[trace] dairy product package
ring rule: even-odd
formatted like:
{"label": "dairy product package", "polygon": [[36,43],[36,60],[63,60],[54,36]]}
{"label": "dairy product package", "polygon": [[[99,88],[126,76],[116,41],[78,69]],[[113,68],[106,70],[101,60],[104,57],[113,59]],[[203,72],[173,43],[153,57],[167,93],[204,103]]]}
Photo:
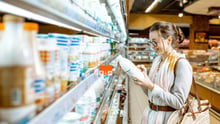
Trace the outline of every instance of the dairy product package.
{"label": "dairy product package", "polygon": [[[119,63],[122,69],[130,76],[131,76],[131,75],[136,77],[142,80],[144,80],[144,75],[139,68],[135,67],[137,66],[135,65],[129,60],[125,58],[120,55],[117,57],[117,60]],[[133,78],[131,78],[134,80],[137,80]]]}

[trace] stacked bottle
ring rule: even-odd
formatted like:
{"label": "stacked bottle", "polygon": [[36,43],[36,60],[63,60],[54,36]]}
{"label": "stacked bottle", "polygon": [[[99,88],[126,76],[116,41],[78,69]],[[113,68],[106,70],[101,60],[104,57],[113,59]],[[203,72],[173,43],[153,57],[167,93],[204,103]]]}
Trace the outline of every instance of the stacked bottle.
{"label": "stacked bottle", "polygon": [[64,94],[66,91],[67,87],[67,83],[69,75],[68,64],[68,57],[70,49],[69,46],[70,42],[69,37],[68,35],[52,33],[49,33],[48,36],[49,36],[55,40],[56,41],[56,45],[58,49],[57,49],[59,54],[59,58],[57,62],[57,66],[59,66],[59,68],[57,68],[57,71],[59,71],[59,73],[57,73],[57,77],[59,77],[56,79],[59,79],[60,83],[57,84],[60,84],[60,88],[59,86],[57,87],[60,92],[60,93],[57,94]]}
{"label": "stacked bottle", "polygon": [[46,80],[45,73],[45,69],[42,64],[40,60],[40,57],[38,51],[38,44],[36,39],[38,30],[38,24],[34,23],[24,23],[23,28],[24,26],[24,29],[25,39],[26,37],[28,42],[29,41],[32,51],[31,53],[32,53],[33,58],[34,62],[33,69],[34,75],[33,73],[34,78],[35,96],[35,102],[37,106],[37,111],[41,111],[43,109],[45,102],[45,95],[44,97],[45,89],[45,78]]}
{"label": "stacked bottle", "polygon": [[50,56],[51,54],[50,58],[51,62],[50,60],[52,79],[52,84],[54,88],[54,99],[56,99],[60,97],[61,93],[61,82],[60,77],[61,69],[60,56],[61,58],[60,54],[60,50],[57,44],[57,40],[56,36],[50,33],[48,35],[48,41],[50,45]]}
{"label": "stacked bottle", "polygon": [[84,54],[84,51],[86,51],[87,44],[84,39],[86,39],[82,36],[84,35],[77,35],[78,39],[79,37],[81,42],[80,43],[80,50],[79,48],[80,52],[79,58],[80,64],[80,77],[83,77],[85,72],[87,71],[88,67],[88,62],[86,56],[86,54]]}
{"label": "stacked bottle", "polygon": [[23,26],[24,19],[20,17],[9,15],[4,15],[3,19],[5,28],[3,37],[0,43],[0,50],[1,48],[0,57],[0,113],[0,121],[8,123],[26,123],[35,115],[35,111],[36,107],[34,103],[35,99],[34,94],[34,89],[33,84],[34,80],[33,75],[33,55],[30,44],[24,37]]}
{"label": "stacked bottle", "polygon": [[76,82],[80,76],[80,59],[79,61],[80,55],[80,46],[81,38],[78,36],[70,36],[70,45],[69,60],[69,85],[72,86],[70,85],[75,85],[76,83]]}
{"label": "stacked bottle", "polygon": [[54,71],[53,50],[52,52],[53,48],[52,47],[54,46],[53,42],[49,42],[48,37],[48,35],[42,34],[38,34],[37,39],[38,37],[39,46],[38,50],[40,55],[41,62],[42,62],[45,69],[46,75],[46,84],[45,95],[46,105],[48,105],[54,101],[55,93],[55,87],[53,82],[54,78]]}
{"label": "stacked bottle", "polygon": [[4,29],[4,24],[2,23],[0,23],[0,41],[1,41]]}

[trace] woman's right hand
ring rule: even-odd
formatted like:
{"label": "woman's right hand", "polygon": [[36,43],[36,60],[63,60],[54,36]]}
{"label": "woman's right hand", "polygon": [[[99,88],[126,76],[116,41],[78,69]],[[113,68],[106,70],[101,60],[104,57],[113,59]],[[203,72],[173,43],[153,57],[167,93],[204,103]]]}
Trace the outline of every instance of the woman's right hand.
{"label": "woman's right hand", "polygon": [[143,65],[137,65],[137,69],[138,67],[144,75],[145,77],[147,74],[147,70],[145,66]]}

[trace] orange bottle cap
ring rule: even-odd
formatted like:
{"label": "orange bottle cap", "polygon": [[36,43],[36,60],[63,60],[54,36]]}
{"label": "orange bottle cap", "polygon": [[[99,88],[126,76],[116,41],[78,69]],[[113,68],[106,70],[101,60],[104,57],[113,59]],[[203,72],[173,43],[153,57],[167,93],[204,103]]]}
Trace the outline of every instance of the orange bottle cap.
{"label": "orange bottle cap", "polygon": [[4,24],[2,23],[0,23],[0,30],[4,30]]}
{"label": "orange bottle cap", "polygon": [[38,31],[39,27],[40,26],[36,23],[26,22],[26,24],[25,22],[23,26],[24,30],[34,30]]}

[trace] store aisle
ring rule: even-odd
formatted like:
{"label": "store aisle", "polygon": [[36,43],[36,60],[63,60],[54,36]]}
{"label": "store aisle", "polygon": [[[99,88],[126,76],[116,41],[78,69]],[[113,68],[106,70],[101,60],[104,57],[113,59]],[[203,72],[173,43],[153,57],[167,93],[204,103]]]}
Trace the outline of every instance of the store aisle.
{"label": "store aisle", "polygon": [[[128,124],[140,124],[141,122],[141,118],[144,110],[147,105],[148,107],[148,101],[147,97],[144,93],[142,89],[141,90],[140,86],[135,85],[131,79],[129,82],[129,113],[130,123]],[[216,114],[215,112],[210,111],[210,124],[220,124],[220,114]]]}
{"label": "store aisle", "polygon": [[130,124],[139,124],[141,123],[141,119],[143,112],[145,108],[148,104],[148,100],[146,96],[140,86],[135,85],[131,79],[129,82],[129,117],[131,121],[130,120]]}

